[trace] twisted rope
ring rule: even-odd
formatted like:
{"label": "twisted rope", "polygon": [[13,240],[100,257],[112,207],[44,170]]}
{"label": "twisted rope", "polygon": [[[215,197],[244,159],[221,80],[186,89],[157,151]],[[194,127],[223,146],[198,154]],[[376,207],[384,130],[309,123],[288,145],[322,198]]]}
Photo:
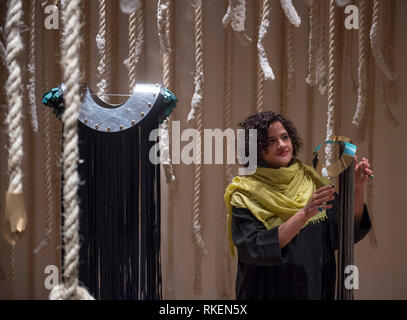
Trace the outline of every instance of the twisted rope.
{"label": "twisted rope", "polygon": [[229,4],[227,10],[227,11],[222,20],[223,25],[226,29],[230,25],[237,34],[239,40],[242,45],[247,45],[252,41],[247,35],[245,30],[246,10],[246,0],[229,0]]}
{"label": "twisted rope", "polygon": [[301,23],[301,18],[299,17],[297,12],[295,8],[292,3],[292,0],[280,0],[281,6],[283,9],[287,17],[291,24],[296,25],[294,26],[299,27]]}
{"label": "twisted rope", "polygon": [[[310,164],[312,160],[313,150],[313,115],[314,93],[313,87],[315,84],[316,77],[315,72],[315,50],[316,40],[314,36],[318,34],[317,30],[314,29],[317,25],[315,18],[318,9],[317,2],[313,1],[310,5],[309,12],[310,17],[309,32],[310,35],[308,44],[309,60],[309,74],[307,78],[307,101],[306,106],[307,110],[306,127],[306,159]],[[314,55],[314,57],[310,56]]]}
{"label": "twisted rope", "polygon": [[34,132],[38,132],[38,121],[36,99],[35,70],[36,66],[35,65],[35,27],[36,11],[35,0],[31,0],[29,4],[30,19],[29,40],[29,63],[28,68],[30,75],[28,87],[28,94],[30,107],[31,119],[31,125]]}
{"label": "twisted rope", "polygon": [[280,63],[281,76],[280,93],[280,114],[284,116],[287,114],[287,97],[288,79],[287,72],[288,74],[287,67],[287,59],[286,55],[287,47],[287,30],[289,22],[287,20],[282,10],[280,10],[280,28],[281,40]]}
{"label": "twisted rope", "polygon": [[97,85],[98,91],[98,96],[105,101],[107,101],[106,95],[108,88],[108,82],[110,78],[110,73],[109,63],[110,45],[109,36],[107,35],[106,14],[106,0],[99,0],[99,26],[98,33],[96,37],[96,42],[98,50],[99,59],[98,68],[98,81]]}
{"label": "twisted rope", "polygon": [[83,38],[84,40],[81,46],[82,51],[81,58],[81,69],[83,73],[82,80],[86,83],[90,84],[90,44],[91,40],[90,33],[90,18],[91,20],[90,13],[91,13],[90,8],[90,1],[82,1],[82,11],[84,24],[83,27]]}
{"label": "twisted rope", "polygon": [[260,26],[258,32],[258,40],[257,45],[259,62],[257,68],[257,74],[258,88],[262,87],[261,88],[261,98],[258,91],[258,102],[257,107],[263,111],[263,77],[265,81],[266,80],[270,79],[274,80],[275,77],[272,69],[270,66],[264,46],[264,41],[267,34],[270,23],[269,19],[271,7],[270,0],[263,0],[261,10],[261,19]]}
{"label": "twisted rope", "polygon": [[[381,29],[381,43],[383,46],[383,51],[384,59],[389,62],[389,69],[392,64],[388,50],[390,45],[389,44],[392,36],[389,32],[390,14],[389,10],[391,6],[391,1],[387,1],[382,4],[382,9],[383,14],[381,16],[382,20],[381,21],[383,27]],[[387,83],[391,83],[381,72],[378,76],[381,98],[382,96],[383,107],[386,118],[389,120],[393,127],[397,127],[399,124],[397,119],[395,118],[390,109],[389,92]]]}
{"label": "twisted rope", "polygon": [[[338,43],[337,27],[338,21],[338,16],[337,14],[335,0],[330,0],[329,5],[329,60],[328,101],[327,124],[326,140],[329,140],[332,135],[335,135],[335,109],[338,105],[337,82],[337,77],[339,73],[337,60],[336,58]],[[326,162],[328,166],[333,159],[333,151],[332,145],[328,145],[325,147],[326,157]]]}
{"label": "twisted rope", "polygon": [[134,11],[129,15],[129,57],[123,63],[128,66],[129,70],[129,92],[132,93],[136,85],[137,65],[140,59],[141,54],[143,50],[144,38],[144,30],[143,11],[143,7],[140,1],[140,6]]}
{"label": "twisted rope", "polygon": [[78,283],[78,272],[79,252],[80,248],[79,241],[79,206],[77,193],[78,189],[79,179],[77,168],[77,164],[79,159],[77,123],[79,114],[80,103],[79,86],[78,82],[80,78],[80,45],[81,41],[80,28],[80,0],[72,0],[63,4],[63,16],[65,28],[63,60],[64,72],[64,81],[66,88],[64,95],[66,108],[62,118],[64,126],[63,168],[64,172],[63,201],[65,211],[65,215],[63,231],[65,256],[64,261],[64,283],[53,287],[50,294],[50,299],[94,299],[85,289],[80,287]]}
{"label": "twisted rope", "polygon": [[321,94],[324,95],[327,93],[328,86],[328,82],[327,63],[325,57],[326,57],[325,53],[327,52],[326,44],[328,43],[327,35],[328,19],[328,9],[327,4],[329,3],[325,0],[319,0],[319,11],[320,15],[319,20],[319,43],[317,51],[317,78],[318,88]]}
{"label": "twisted rope", "polygon": [[309,19],[310,23],[308,47],[309,56],[308,57],[308,75],[306,81],[308,85],[313,86],[316,84],[316,56],[318,43],[319,33],[319,2],[313,1],[309,10]]}
{"label": "twisted rope", "polygon": [[366,105],[367,89],[366,82],[367,84],[367,61],[366,57],[369,51],[368,18],[368,5],[367,0],[360,0],[359,9],[359,75],[358,96],[357,107],[353,119],[352,123],[358,127],[364,115]]}
{"label": "twisted rope", "polygon": [[[6,42],[6,52],[5,59],[9,74],[5,87],[8,107],[6,119],[8,126],[8,139],[9,147],[8,162],[9,182],[8,191],[11,193],[22,193],[23,189],[22,179],[23,139],[23,130],[22,117],[23,109],[22,105],[23,101],[21,68],[18,62],[18,57],[24,48],[19,26],[23,16],[22,0],[10,0],[6,18],[5,30],[7,35]],[[16,251],[15,245],[10,245],[9,276],[9,291],[11,299],[15,299],[16,295],[15,259]]]}
{"label": "twisted rope", "polygon": [[289,95],[294,90],[295,86],[295,75],[294,60],[294,56],[293,52],[294,48],[293,39],[293,28],[292,24],[288,24],[286,27],[286,38],[287,44],[286,48],[287,52],[286,51],[287,59],[287,82],[286,95]]}
{"label": "twisted rope", "polygon": [[195,61],[196,65],[195,88],[191,103],[191,110],[188,116],[187,122],[188,122],[194,119],[196,128],[199,133],[196,140],[196,156],[194,168],[193,195],[193,229],[196,247],[195,254],[195,266],[194,289],[194,293],[198,295],[202,293],[201,282],[201,254],[208,254],[200,231],[201,227],[200,220],[200,196],[202,169],[201,158],[201,137],[203,129],[203,116],[202,108],[204,75],[203,52],[203,17],[202,0],[195,0]]}
{"label": "twisted rope", "polygon": [[390,81],[394,81],[397,77],[397,74],[394,73],[387,64],[382,52],[380,49],[380,30],[381,26],[380,21],[380,4],[379,0],[374,0],[373,15],[373,21],[372,26],[370,30],[370,41],[373,54],[377,65],[380,70]]}
{"label": "twisted rope", "polygon": [[[375,88],[375,64],[371,54],[367,57],[369,66],[368,75],[368,85],[370,89],[369,94],[367,98],[368,120],[369,124],[368,133],[368,158],[371,163],[374,163],[374,132],[376,115],[375,112],[375,94],[374,96]],[[373,201],[374,197],[373,188],[373,183],[374,182],[370,181],[367,186],[367,205],[369,209],[371,222],[372,226],[369,236],[370,244],[373,248],[377,248],[378,243],[375,232],[375,226],[373,212]]]}
{"label": "twisted rope", "polygon": [[[224,128],[225,130],[232,127],[232,107],[233,73],[233,33],[231,28],[227,27],[225,29],[225,48],[224,63],[225,67],[224,78],[224,115],[225,113],[224,122]],[[223,223],[224,236],[223,239],[223,268],[222,299],[227,299],[230,295],[232,285],[231,274],[231,260],[229,251],[227,227],[227,218],[224,214]],[[232,165],[227,161],[224,178],[225,182],[225,188],[233,180]],[[227,149],[227,159],[229,159],[232,150]]]}

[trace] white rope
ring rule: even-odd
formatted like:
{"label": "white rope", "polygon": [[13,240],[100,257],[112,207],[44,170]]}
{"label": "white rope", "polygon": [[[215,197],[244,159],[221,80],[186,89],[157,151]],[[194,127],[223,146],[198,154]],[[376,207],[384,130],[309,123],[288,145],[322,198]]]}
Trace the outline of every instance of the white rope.
{"label": "white rope", "polygon": [[78,274],[79,252],[80,248],[79,239],[79,212],[78,193],[79,178],[77,169],[77,165],[79,158],[77,122],[79,115],[79,110],[81,102],[79,93],[80,65],[80,45],[81,41],[80,0],[71,0],[65,2],[63,6],[63,14],[65,33],[63,39],[64,43],[63,48],[63,76],[66,87],[64,94],[66,108],[62,118],[64,126],[63,169],[65,179],[63,189],[63,201],[65,212],[63,231],[64,247],[65,256],[64,259],[64,283],[53,287],[50,293],[50,299],[54,300],[61,299],[83,299],[90,300],[94,298],[85,289],[80,287],[78,281]]}
{"label": "white rope", "polygon": [[[5,29],[6,33],[6,43],[5,60],[9,73],[5,88],[8,108],[6,119],[8,126],[9,151],[8,156],[8,163],[9,181],[8,192],[13,193],[22,193],[23,189],[23,185],[22,180],[23,176],[22,171],[23,147],[23,125],[22,120],[23,106],[22,79],[22,71],[18,61],[18,57],[24,48],[23,42],[20,32],[20,25],[23,15],[22,0],[10,0],[7,13]],[[9,291],[11,300],[16,298],[16,277],[15,260],[16,252],[15,243],[9,247],[10,252],[9,263]]]}
{"label": "white rope", "polygon": [[319,15],[318,19],[319,39],[318,38],[319,43],[317,51],[317,79],[318,87],[320,94],[325,95],[328,89],[328,77],[326,57],[328,38],[327,40],[328,18],[328,2],[325,0],[321,0],[317,2],[319,6]]}
{"label": "white rope", "polygon": [[230,25],[235,32],[237,32],[238,38],[242,45],[248,45],[251,41],[247,34],[245,30],[246,10],[246,0],[229,0],[229,4],[227,10],[227,11],[222,20],[224,27],[226,28]]}
{"label": "white rope", "polygon": [[201,276],[201,254],[207,255],[207,252],[204,240],[201,234],[200,213],[200,197],[202,172],[201,155],[201,136],[203,129],[203,115],[202,108],[204,75],[203,52],[203,17],[202,0],[195,0],[195,56],[196,64],[195,89],[191,104],[191,110],[188,116],[187,122],[188,122],[194,119],[196,124],[196,128],[199,133],[196,139],[196,156],[194,168],[193,195],[193,232],[196,246],[195,255],[195,266],[194,289],[194,293],[198,295],[202,293]]}
{"label": "white rope", "polygon": [[269,63],[264,47],[264,41],[267,34],[270,23],[269,19],[270,13],[271,5],[269,0],[263,0],[262,5],[261,17],[261,21],[259,30],[258,35],[258,43],[257,41],[258,55],[259,63],[263,72],[264,80],[273,79],[274,81],[275,77],[273,71]]}
{"label": "white rope", "polygon": [[141,1],[135,10],[129,14],[129,56],[123,63],[128,67],[129,71],[129,90],[131,94],[136,86],[137,65],[140,60],[141,55],[143,51],[144,45],[144,30],[143,11],[143,7]]}
{"label": "white rope", "polygon": [[36,66],[35,65],[35,27],[36,13],[35,7],[36,0],[30,0],[30,18],[29,41],[29,63],[28,68],[30,75],[29,79],[29,83],[27,87],[30,107],[31,117],[31,122],[32,128],[34,132],[38,132],[38,121],[36,100],[35,71]]}
{"label": "white rope", "polygon": [[171,48],[169,36],[169,31],[166,27],[168,19],[169,12],[170,2],[169,0],[158,0],[157,9],[157,19],[158,31],[160,47],[162,53],[169,53],[171,50]]}
{"label": "white rope", "polygon": [[319,24],[318,20],[319,10],[319,5],[317,1],[313,1],[309,4],[311,7],[309,13],[310,28],[309,30],[308,53],[309,51],[308,62],[308,75],[306,81],[308,85],[313,86],[316,84],[316,49],[318,45],[319,31]]}
{"label": "white rope", "polygon": [[[338,38],[337,23],[338,19],[336,10],[335,9],[335,0],[330,0],[329,5],[329,70],[328,93],[328,104],[327,123],[326,140],[329,140],[331,136],[335,135],[335,110],[338,106],[338,102],[337,83],[338,67],[336,58],[338,44]],[[326,164],[330,165],[333,159],[333,151],[332,144],[328,144],[325,148],[326,156]]]}
{"label": "white rope", "polygon": [[109,62],[107,61],[108,57],[108,41],[106,19],[106,0],[99,0],[99,27],[98,32],[96,36],[96,43],[98,51],[99,59],[97,70],[98,70],[98,81],[97,85],[98,91],[98,95],[102,100],[107,101],[107,96],[106,96],[109,78],[107,66]]}
{"label": "white rope", "polygon": [[367,2],[368,0],[360,0],[359,9],[359,62],[359,73],[358,94],[358,98],[356,110],[353,119],[352,123],[358,127],[364,115],[366,106],[367,84],[367,55],[369,54],[368,47],[369,49],[368,26],[368,19]]}
{"label": "white rope", "polygon": [[370,32],[370,41],[373,54],[377,65],[380,70],[389,80],[393,81],[397,78],[397,74],[392,71],[389,66],[386,62],[384,58],[383,54],[380,49],[380,26],[381,28],[380,21],[380,0],[374,0],[373,19],[373,23]]}
{"label": "white rope", "polygon": [[280,0],[281,5],[287,17],[291,24],[296,25],[294,26],[299,27],[301,23],[301,19],[298,14],[295,8],[292,3],[292,0]]}
{"label": "white rope", "polygon": [[[232,127],[232,105],[233,83],[233,38],[232,29],[226,26],[225,31],[225,58],[224,63],[225,67],[224,78],[224,95],[223,99],[224,103],[224,128],[225,130]],[[222,299],[227,299],[230,295],[232,285],[231,274],[231,257],[229,251],[229,245],[227,227],[227,218],[224,214],[223,221],[224,238],[223,245],[223,276]],[[224,176],[225,184],[225,188],[233,180],[232,168],[232,164],[227,163]],[[226,158],[229,159],[232,151],[227,148],[227,153]]]}

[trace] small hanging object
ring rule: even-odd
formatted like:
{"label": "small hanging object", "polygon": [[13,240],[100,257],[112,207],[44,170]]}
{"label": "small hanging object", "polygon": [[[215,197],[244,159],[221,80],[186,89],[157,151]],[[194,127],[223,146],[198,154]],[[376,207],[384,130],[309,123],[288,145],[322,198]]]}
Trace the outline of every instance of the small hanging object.
{"label": "small hanging object", "polygon": [[5,239],[10,245],[14,246],[18,240],[22,237],[26,229],[27,223],[27,219],[25,207],[24,202],[24,198],[23,193],[18,193],[6,192],[6,204],[4,220],[3,233]]}
{"label": "small hanging object", "polygon": [[[313,157],[313,166],[322,176],[327,177],[335,177],[339,175],[349,167],[353,160],[356,153],[357,147],[350,142],[350,138],[345,137],[341,136],[332,136],[330,139],[318,145],[314,152]],[[339,144],[340,146],[339,157],[337,161],[329,165],[325,166],[319,161],[318,156],[318,152],[320,148],[324,144]]]}
{"label": "small hanging object", "polygon": [[140,0],[120,0],[120,7],[121,11],[125,14],[130,14],[135,11],[139,9],[141,6]]}
{"label": "small hanging object", "polygon": [[226,28],[230,25],[235,32],[237,32],[238,37],[241,44],[245,46],[249,44],[251,40],[247,35],[245,30],[246,10],[246,0],[229,0],[229,5],[226,13],[222,20],[224,27]]}
{"label": "small hanging object", "polygon": [[280,0],[281,4],[282,7],[287,17],[291,24],[296,25],[294,26],[299,27],[301,23],[301,18],[299,17],[297,12],[295,8],[292,3],[292,0]]}

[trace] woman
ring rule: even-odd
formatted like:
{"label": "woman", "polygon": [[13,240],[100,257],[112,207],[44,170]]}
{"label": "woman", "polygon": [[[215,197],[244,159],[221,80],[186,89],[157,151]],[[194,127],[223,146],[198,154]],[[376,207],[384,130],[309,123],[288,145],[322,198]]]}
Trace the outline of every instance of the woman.
{"label": "woman", "polygon": [[[225,191],[225,201],[228,211],[229,233],[233,253],[236,245],[238,253],[238,266],[236,282],[236,299],[334,299],[336,268],[334,252],[337,248],[338,202],[338,196],[329,180],[319,175],[313,167],[304,164],[296,158],[302,143],[292,123],[274,112],[269,111],[255,114],[239,125],[246,130],[257,129],[258,165],[255,173],[248,176],[237,176]],[[359,163],[355,162],[355,243],[361,240],[370,230],[371,225],[364,199],[364,189],[368,176],[372,174],[368,160],[364,158]]]}

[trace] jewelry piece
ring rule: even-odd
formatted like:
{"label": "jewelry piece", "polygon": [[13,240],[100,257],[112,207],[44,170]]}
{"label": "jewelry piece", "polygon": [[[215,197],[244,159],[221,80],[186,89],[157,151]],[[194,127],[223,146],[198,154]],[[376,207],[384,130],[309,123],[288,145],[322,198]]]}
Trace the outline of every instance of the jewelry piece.
{"label": "jewelry piece", "polygon": [[323,211],[323,207],[322,206],[318,206],[318,211],[321,212]]}
{"label": "jewelry piece", "polygon": [[[322,176],[327,177],[333,177],[337,176],[350,166],[354,159],[357,147],[350,142],[350,138],[345,137],[341,136],[331,136],[330,140],[326,141],[318,146],[315,150],[313,156],[313,166]],[[340,144],[340,155],[339,159],[335,162],[328,166],[323,166],[318,159],[318,151],[323,144]]]}

